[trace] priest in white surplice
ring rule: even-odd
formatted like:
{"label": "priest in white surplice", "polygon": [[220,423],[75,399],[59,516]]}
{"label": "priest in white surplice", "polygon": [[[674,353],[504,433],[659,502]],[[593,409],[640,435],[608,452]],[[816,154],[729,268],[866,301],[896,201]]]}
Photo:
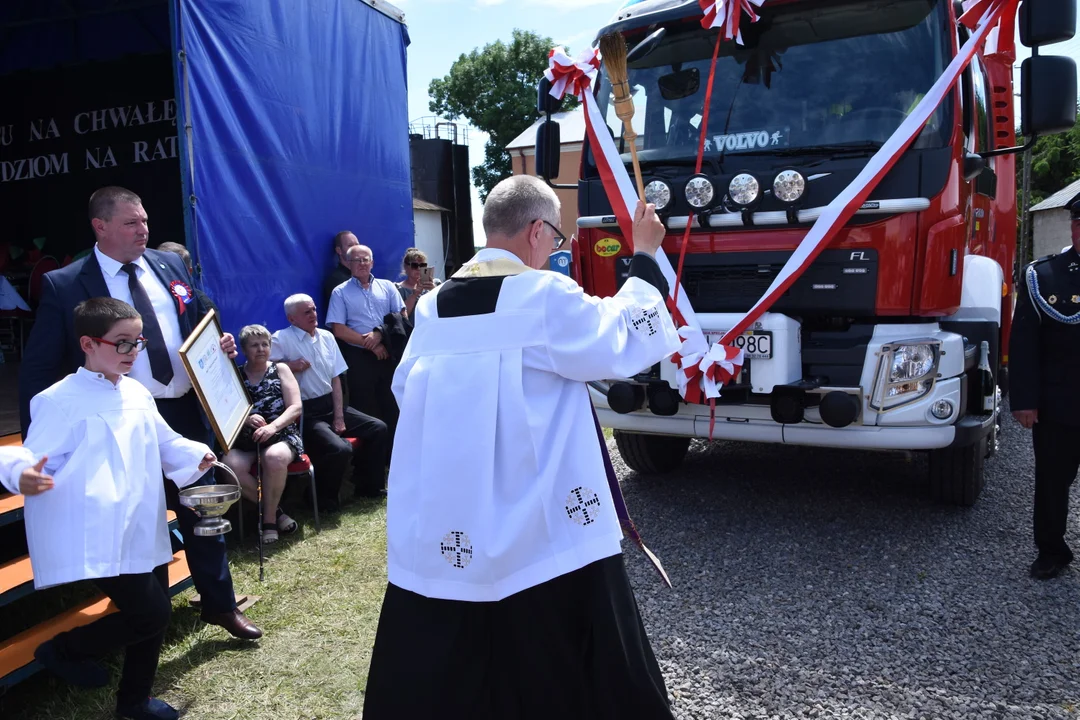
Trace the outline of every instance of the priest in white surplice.
{"label": "priest in white surplice", "polygon": [[523,719],[671,718],[664,681],[650,647],[622,562],[620,526],[605,472],[606,447],[599,440],[586,381],[633,376],[671,355],[681,344],[663,301],[668,289],[654,258],[665,232],[652,207],[638,204],[634,222],[634,248],[629,278],[613,298],[588,297],[570,278],[540,269],[559,240],[560,203],[552,190],[534,177],[517,176],[499,183],[486,198],[483,220],[488,245],[448,281],[420,300],[415,311],[415,329],[392,384],[401,412],[388,486],[388,582],[365,697],[364,720],[416,718]]}

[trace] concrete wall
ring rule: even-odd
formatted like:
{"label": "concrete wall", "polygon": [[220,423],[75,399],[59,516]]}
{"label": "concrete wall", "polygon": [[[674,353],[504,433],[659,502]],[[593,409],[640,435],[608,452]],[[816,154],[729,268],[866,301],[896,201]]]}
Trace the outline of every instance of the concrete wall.
{"label": "concrete wall", "polygon": [[1071,244],[1071,223],[1068,210],[1064,208],[1055,208],[1032,213],[1033,229],[1033,258],[1037,259],[1048,255],[1060,253],[1063,249]]}
{"label": "concrete wall", "polygon": [[[577,231],[576,225],[577,213],[577,192],[576,187],[580,170],[582,147],[580,143],[565,143],[562,148],[559,177],[552,180],[557,184],[571,184],[576,186],[573,190],[555,190],[561,201],[562,219],[561,230],[568,238]],[[513,175],[535,174],[535,148],[519,148],[511,150]]]}
{"label": "concrete wall", "polygon": [[[426,253],[429,265],[435,266],[435,276],[441,280],[445,280],[445,256],[443,242],[443,213],[438,211],[414,209],[414,223],[415,231],[414,246]],[[402,278],[393,278],[395,282]]]}

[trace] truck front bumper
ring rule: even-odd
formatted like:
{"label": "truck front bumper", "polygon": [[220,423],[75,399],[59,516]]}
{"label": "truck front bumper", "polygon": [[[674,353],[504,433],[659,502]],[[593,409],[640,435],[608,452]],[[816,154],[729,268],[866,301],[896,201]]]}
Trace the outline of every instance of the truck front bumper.
{"label": "truck front bumper", "polygon": [[[996,413],[972,415],[965,412],[968,406],[963,337],[942,330],[935,324],[877,326],[862,358],[863,366],[856,386],[826,388],[854,398],[859,406],[858,417],[844,427],[835,427],[823,421],[819,406],[809,402],[800,420],[787,424],[777,421],[769,406],[776,397],[774,390],[801,377],[802,363],[797,323],[789,318],[767,313],[762,326],[773,333],[774,349],[772,360],[755,362],[752,401],[735,404],[718,402],[712,415],[708,406],[680,402],[672,415],[654,414],[647,405],[626,414],[614,411],[600,385],[590,385],[591,399],[603,426],[625,431],[652,434],[842,448],[892,450],[929,450],[972,445],[994,430]],[[881,407],[883,357],[889,346],[908,338],[921,338],[936,342],[939,354],[934,379],[923,395],[890,407]],[[674,389],[674,366],[667,362],[661,366],[660,382]],[[733,318],[705,315],[713,324],[705,327],[728,327]]]}

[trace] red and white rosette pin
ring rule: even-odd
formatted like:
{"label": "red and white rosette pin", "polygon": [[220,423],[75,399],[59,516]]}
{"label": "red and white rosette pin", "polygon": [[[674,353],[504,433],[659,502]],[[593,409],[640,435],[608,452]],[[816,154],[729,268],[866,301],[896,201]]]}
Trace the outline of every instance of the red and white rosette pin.
{"label": "red and white rosette pin", "polygon": [[191,287],[182,281],[175,280],[170,283],[169,290],[176,299],[178,303],[178,314],[181,315],[185,312],[186,306],[193,300],[193,292]]}
{"label": "red and white rosette pin", "polygon": [[591,48],[585,50],[575,59],[570,58],[563,47],[558,46],[549,51],[549,66],[544,74],[552,85],[550,95],[560,100],[567,94],[583,99],[585,93],[600,67],[600,55],[598,50]]}
{"label": "red and white rosette pin", "polygon": [[701,22],[702,26],[707,29],[715,28],[720,29],[725,40],[734,40],[739,44],[744,44],[740,28],[740,22],[743,12],[747,15],[751,22],[757,22],[760,18],[755,9],[763,4],[764,0],[699,0],[704,16]]}

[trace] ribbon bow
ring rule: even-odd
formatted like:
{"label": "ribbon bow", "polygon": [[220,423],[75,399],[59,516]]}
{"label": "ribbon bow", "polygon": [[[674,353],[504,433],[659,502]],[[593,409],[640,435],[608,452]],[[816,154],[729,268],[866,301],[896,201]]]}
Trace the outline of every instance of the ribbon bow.
{"label": "ribbon bow", "polygon": [[707,29],[717,28],[721,30],[724,40],[730,40],[735,39],[737,43],[744,44],[741,33],[740,26],[741,15],[744,11],[749,17],[751,22],[757,22],[760,18],[754,7],[760,7],[765,0],[699,0],[704,16],[701,22],[702,26]]}
{"label": "ribbon bow", "polygon": [[965,0],[962,4],[964,13],[957,19],[970,30],[974,31],[985,14],[992,9],[999,0]]}
{"label": "ribbon bow", "polygon": [[680,393],[689,402],[699,402],[702,395],[710,401],[720,397],[722,387],[738,375],[745,361],[743,350],[719,343],[711,345],[698,327],[683,326],[677,329],[683,343],[677,354],[679,369],[676,377]]}
{"label": "ribbon bow", "polygon": [[600,55],[597,49],[590,48],[582,52],[576,60],[570,58],[562,46],[557,46],[549,52],[549,66],[544,74],[552,85],[550,93],[555,98],[560,100],[568,93],[580,99],[588,88],[600,67]]}

